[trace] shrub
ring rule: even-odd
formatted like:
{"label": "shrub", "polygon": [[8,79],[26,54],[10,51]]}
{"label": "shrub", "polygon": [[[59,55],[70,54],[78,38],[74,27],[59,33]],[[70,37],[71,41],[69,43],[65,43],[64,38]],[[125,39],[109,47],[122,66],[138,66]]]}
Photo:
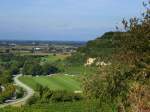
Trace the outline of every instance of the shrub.
{"label": "shrub", "polygon": [[27,104],[29,105],[32,105],[38,102],[38,97],[36,95],[32,96],[29,100],[28,98]]}
{"label": "shrub", "polygon": [[22,88],[18,87],[16,91],[16,97],[18,98],[22,98],[24,94],[24,90]]}
{"label": "shrub", "polygon": [[0,95],[0,103],[2,103],[6,100],[12,97],[14,94],[16,90],[16,87],[15,86],[11,84],[8,84],[3,87],[5,87],[5,91],[1,92]]}
{"label": "shrub", "polygon": [[83,99],[83,96],[80,94],[78,94],[74,93],[61,90],[55,91],[50,90],[48,87],[42,87],[41,85],[37,85],[37,90],[36,88],[37,93],[36,96],[35,96],[31,99],[30,99],[31,101],[29,101],[29,103],[30,105],[30,102],[33,102],[37,101],[36,99],[35,101],[32,99],[36,98],[39,99],[37,100],[42,103],[55,102],[69,102],[78,101]]}

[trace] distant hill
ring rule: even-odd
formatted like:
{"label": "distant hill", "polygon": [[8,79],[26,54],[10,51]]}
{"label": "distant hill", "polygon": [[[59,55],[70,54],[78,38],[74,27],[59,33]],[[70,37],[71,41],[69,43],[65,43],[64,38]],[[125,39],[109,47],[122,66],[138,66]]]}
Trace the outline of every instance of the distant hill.
{"label": "distant hill", "polygon": [[130,32],[108,32],[103,35],[104,36],[99,37],[94,40],[87,42],[87,44],[86,45],[79,48],[78,49],[76,53],[71,57],[70,58],[71,62],[74,63],[85,63],[85,61],[89,58],[99,58],[100,61],[110,61],[119,60],[131,61],[135,59],[136,58],[142,57],[141,54],[142,56],[144,52],[148,52],[149,50],[149,42],[148,42],[146,37],[138,36],[140,37],[131,34]]}
{"label": "distant hill", "polygon": [[77,60],[73,62],[77,63],[77,62],[81,63],[85,62],[88,58],[97,58],[97,57],[104,61],[107,60],[107,61],[112,59],[113,55],[118,53],[121,52],[122,46],[122,42],[125,37],[126,35],[127,37],[127,33],[121,32],[108,32],[103,35],[104,36],[99,37],[94,40],[87,42],[87,44],[86,45],[79,48],[78,49],[76,53],[71,57],[70,58],[71,61],[75,60]]}
{"label": "distant hill", "polygon": [[84,56],[91,57],[111,57],[112,54],[115,53],[116,49],[118,52],[118,48],[120,48],[120,41],[119,41],[121,36],[122,36],[123,33],[119,32],[107,32],[109,33],[105,33],[102,37],[98,37],[98,38],[92,41],[89,41],[86,45],[86,46],[79,48],[78,52],[84,53],[86,55]]}

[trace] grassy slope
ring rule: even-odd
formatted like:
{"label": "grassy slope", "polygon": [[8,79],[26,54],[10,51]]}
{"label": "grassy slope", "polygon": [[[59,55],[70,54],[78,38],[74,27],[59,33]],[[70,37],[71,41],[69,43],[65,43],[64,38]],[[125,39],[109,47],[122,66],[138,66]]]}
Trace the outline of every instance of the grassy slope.
{"label": "grassy slope", "polygon": [[86,67],[82,65],[78,65],[80,66],[68,66],[63,68],[64,70],[64,72],[63,73],[77,75],[83,75],[81,76],[86,75],[90,75],[96,73],[96,68],[94,67]]}
{"label": "grassy slope", "polygon": [[[86,67],[82,65],[78,66],[77,65],[73,66],[63,66],[64,64],[64,62],[59,62],[61,61],[57,62],[58,66],[58,68],[62,69],[64,71],[60,71],[64,74],[79,75],[92,74],[96,72],[96,69],[93,67]],[[53,63],[59,60],[63,60],[62,61],[66,59],[69,55],[58,54],[55,56],[51,54],[52,55],[46,56],[41,58],[41,62],[44,63]]]}
{"label": "grassy slope", "polygon": [[43,86],[48,87],[52,90],[63,90],[72,91],[81,90],[79,81],[78,81],[74,78],[71,76],[60,75],[56,76],[50,76],[52,77],[47,76],[33,77],[24,76],[20,78],[20,80],[29,86],[30,86],[34,89],[35,89],[37,84],[39,84]]}
{"label": "grassy slope", "polygon": [[64,54],[60,55],[62,54],[58,54],[55,56],[51,54],[51,55],[44,57],[43,57],[41,61],[44,62],[54,62],[58,60],[63,60],[69,55],[62,55]]}
{"label": "grassy slope", "polygon": [[0,112],[118,112],[116,111],[115,110],[115,109],[113,105],[107,105],[107,104],[104,106],[100,108],[98,108],[98,106],[99,104],[94,101],[95,102],[89,101],[91,102],[85,101],[80,101],[78,102],[69,102],[55,103],[43,104],[39,104],[28,106],[26,106],[19,108],[8,107],[4,109],[0,109]]}

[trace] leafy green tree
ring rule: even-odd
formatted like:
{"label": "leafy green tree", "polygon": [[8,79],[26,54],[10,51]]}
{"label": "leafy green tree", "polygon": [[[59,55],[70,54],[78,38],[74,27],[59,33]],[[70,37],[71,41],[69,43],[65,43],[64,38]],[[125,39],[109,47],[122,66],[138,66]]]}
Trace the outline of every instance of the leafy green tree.
{"label": "leafy green tree", "polygon": [[3,71],[1,75],[0,73],[0,84],[3,84],[1,85],[6,84],[12,82],[12,77],[10,72],[8,71]]}
{"label": "leafy green tree", "polygon": [[51,64],[46,63],[46,65],[45,63],[42,67],[43,73],[43,75],[47,75],[52,74],[59,72],[58,68],[55,66]]}
{"label": "leafy green tree", "polygon": [[11,74],[14,75],[19,74],[20,70],[19,63],[17,62],[13,62],[11,65],[10,69],[9,69]]}

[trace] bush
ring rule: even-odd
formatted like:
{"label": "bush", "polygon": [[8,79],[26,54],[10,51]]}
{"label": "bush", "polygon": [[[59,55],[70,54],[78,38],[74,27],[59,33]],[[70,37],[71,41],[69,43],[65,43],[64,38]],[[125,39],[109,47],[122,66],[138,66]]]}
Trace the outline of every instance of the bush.
{"label": "bush", "polygon": [[12,97],[14,94],[16,90],[16,87],[15,86],[11,84],[8,84],[3,87],[5,87],[5,91],[1,92],[0,95],[0,103],[2,103],[6,100]]}
{"label": "bush", "polygon": [[36,95],[32,96],[29,100],[28,98],[27,104],[29,105],[32,105],[38,102],[38,97]]}
{"label": "bush", "polygon": [[22,88],[18,87],[16,91],[16,98],[22,98],[24,94],[24,90]]}
{"label": "bush", "polygon": [[47,64],[47,63],[43,65],[39,64],[41,63],[34,60],[32,61],[28,61],[24,64],[23,69],[23,74],[26,75],[34,75],[32,76],[41,75],[46,75],[53,74],[59,72],[58,68],[54,65],[50,64]]}
{"label": "bush", "polygon": [[42,67],[43,73],[41,74],[46,75],[53,74],[59,72],[58,68],[51,64],[46,63],[46,65],[45,63]]}
{"label": "bush", "polygon": [[[39,102],[43,103],[54,102],[69,102],[78,101],[83,99],[83,96],[80,94],[73,93],[61,90],[57,91],[53,91],[46,87],[42,87],[41,85],[37,85],[36,92],[37,90],[37,93],[35,97],[34,98],[36,97],[37,98]],[[32,98],[30,102],[33,102]]]}

